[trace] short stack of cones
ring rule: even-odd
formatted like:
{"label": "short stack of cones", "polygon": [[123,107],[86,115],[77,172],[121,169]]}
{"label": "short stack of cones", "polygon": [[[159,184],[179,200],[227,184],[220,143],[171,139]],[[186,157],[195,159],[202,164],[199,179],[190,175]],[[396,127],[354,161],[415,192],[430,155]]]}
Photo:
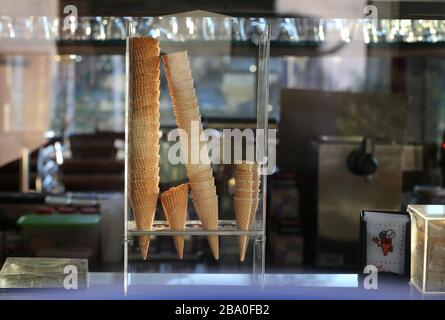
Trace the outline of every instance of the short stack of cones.
{"label": "short stack of cones", "polygon": [[[129,188],[130,200],[137,229],[144,231],[152,230],[159,192],[159,143],[160,113],[159,108],[160,86],[160,49],[158,40],[146,37],[129,38],[129,74],[130,78],[129,117],[128,149],[129,153]],[[143,260],[147,258],[149,243],[149,236],[139,236],[139,246]]]}
{"label": "short stack of cones", "polygon": [[[207,230],[218,230],[218,199],[214,180],[207,150],[207,142],[201,142],[199,139],[203,131],[200,113],[194,87],[187,51],[182,51],[176,53],[164,55],[162,58],[165,66],[167,81],[177,125],[181,129],[187,133],[187,138],[181,136],[181,145],[183,150],[183,154],[186,155],[186,167],[192,193],[193,202],[204,229]],[[215,259],[219,260],[219,247],[218,236],[208,236],[208,239],[212,253]]]}
{"label": "short stack of cones", "polygon": [[[255,219],[255,215],[258,207],[260,182],[260,169],[257,163],[244,162],[241,164],[235,165],[235,195],[234,197],[235,213],[237,224],[237,228],[240,230],[249,230],[251,227]],[[240,261],[244,261],[246,255],[248,244],[248,236],[244,235],[239,237],[240,247]]]}
{"label": "short stack of cones", "polygon": [[[166,216],[170,226],[171,230],[176,230],[180,231],[185,229],[185,225],[187,213],[188,202],[189,184],[183,184],[172,188],[162,193],[161,200],[162,205]],[[183,259],[184,247],[184,236],[175,236],[174,241],[177,252],[180,259]]]}

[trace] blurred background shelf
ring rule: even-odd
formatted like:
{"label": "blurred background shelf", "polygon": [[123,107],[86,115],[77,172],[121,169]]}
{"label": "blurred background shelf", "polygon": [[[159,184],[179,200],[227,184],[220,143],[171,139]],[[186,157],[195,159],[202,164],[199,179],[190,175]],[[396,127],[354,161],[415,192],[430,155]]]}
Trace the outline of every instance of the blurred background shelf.
{"label": "blurred background shelf", "polygon": [[[297,42],[271,41],[271,57],[299,56],[303,57],[330,56],[357,56],[380,57],[414,57],[422,58],[441,57],[445,56],[445,42],[417,42],[413,43],[403,42],[388,42],[364,44],[335,43],[331,44],[314,42]],[[125,40],[62,40],[58,41],[44,40],[35,41],[15,40],[4,40],[6,45],[1,49],[1,54],[38,54],[53,51],[60,55],[125,55]],[[250,41],[229,42],[222,40],[207,41],[203,40],[185,42],[171,41],[163,41],[163,48],[165,52],[188,50],[191,55],[196,54],[202,56],[216,56],[228,51],[232,56],[249,57],[256,57],[254,46]]]}
{"label": "blurred background shelf", "polygon": [[[313,42],[300,42],[296,43],[277,41],[271,41],[271,56],[277,57],[286,56],[313,56],[336,55],[340,53],[343,55],[365,55],[375,57],[443,57],[445,54],[445,42],[427,43],[429,42],[411,43],[400,42],[388,43],[378,43],[358,45],[351,46],[346,43],[330,45]],[[168,51],[173,51],[188,50],[191,55],[195,53],[213,55],[220,53],[221,49],[225,45],[230,46],[230,51],[233,56],[255,56],[254,45],[247,41],[245,42],[240,41],[231,43],[226,41],[205,41],[197,40],[186,42],[165,42],[164,48]],[[78,40],[72,41],[63,40],[57,42],[58,54],[125,54],[125,40],[89,41]]]}

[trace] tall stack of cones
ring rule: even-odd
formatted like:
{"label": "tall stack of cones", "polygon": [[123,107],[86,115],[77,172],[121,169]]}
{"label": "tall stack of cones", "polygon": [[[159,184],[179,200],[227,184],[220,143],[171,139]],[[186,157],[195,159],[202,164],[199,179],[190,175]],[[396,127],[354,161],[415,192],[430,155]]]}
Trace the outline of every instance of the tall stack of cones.
{"label": "tall stack of cones", "polygon": [[[194,87],[187,51],[182,51],[176,53],[164,55],[163,60],[165,67],[169,92],[172,99],[172,103],[177,125],[181,129],[187,133],[187,137],[181,137],[181,144],[183,153],[186,157],[186,167],[192,193],[193,202],[204,229],[207,230],[218,230],[218,199],[214,180],[210,163],[210,159],[207,152],[207,142],[200,142],[200,137],[203,131],[200,113]],[[219,245],[218,236],[208,236],[208,239],[212,253],[215,259],[219,260]]]}
{"label": "tall stack of cones", "polygon": [[[188,202],[189,184],[184,184],[172,188],[162,193],[161,201],[163,208],[171,229],[174,230],[184,230],[185,228],[186,217],[187,213]],[[180,259],[183,259],[184,247],[184,236],[175,236],[174,241],[177,252]]]}
{"label": "tall stack of cones", "polygon": [[[241,164],[235,165],[235,195],[234,197],[235,213],[237,224],[237,228],[240,230],[249,230],[251,227],[255,219],[255,215],[258,207],[260,182],[260,169],[257,163],[244,162]],[[246,255],[248,244],[248,235],[243,235],[239,237],[240,253],[240,261],[244,261]]]}
{"label": "tall stack of cones", "polygon": [[[160,114],[159,109],[160,87],[160,49],[158,40],[146,37],[129,38],[129,74],[130,78],[129,121],[128,147],[129,155],[129,188],[130,200],[136,224],[138,230],[147,231],[152,229],[159,192],[159,145]],[[143,260],[147,258],[149,243],[149,236],[139,236],[139,246]]]}

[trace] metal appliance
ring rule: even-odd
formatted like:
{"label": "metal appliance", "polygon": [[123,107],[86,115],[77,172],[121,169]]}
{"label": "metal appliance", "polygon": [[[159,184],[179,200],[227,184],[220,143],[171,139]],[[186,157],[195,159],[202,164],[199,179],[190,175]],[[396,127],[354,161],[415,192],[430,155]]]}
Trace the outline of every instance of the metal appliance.
{"label": "metal appliance", "polygon": [[399,210],[401,203],[402,177],[402,162],[403,146],[399,144],[389,144],[375,143],[372,139],[356,136],[321,136],[313,146],[316,153],[317,172],[316,185],[317,202],[316,233],[316,265],[322,267],[330,267],[355,268],[359,261],[359,230],[360,212],[365,209],[382,210]]}

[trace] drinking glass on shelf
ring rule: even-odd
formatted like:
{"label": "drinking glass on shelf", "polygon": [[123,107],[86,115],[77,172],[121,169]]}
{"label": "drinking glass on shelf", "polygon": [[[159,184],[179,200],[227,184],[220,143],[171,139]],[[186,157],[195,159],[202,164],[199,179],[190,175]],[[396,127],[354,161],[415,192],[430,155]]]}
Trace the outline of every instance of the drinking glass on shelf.
{"label": "drinking glass on shelf", "polygon": [[93,17],[90,19],[91,31],[91,39],[94,40],[104,40],[106,39],[106,35],[105,26],[102,18],[100,17]]}
{"label": "drinking glass on shelf", "polygon": [[110,40],[122,40],[126,38],[126,33],[125,24],[122,18],[118,17],[111,17],[107,19],[106,30],[106,38]]}
{"label": "drinking glass on shelf", "polygon": [[387,41],[392,42],[402,42],[403,40],[403,33],[401,30],[400,20],[396,19],[394,19],[390,21],[390,27],[388,37],[387,36]]}
{"label": "drinking glass on shelf", "polygon": [[91,38],[91,26],[90,21],[88,17],[80,17],[78,20],[78,25],[75,34],[75,40],[90,40]]}
{"label": "drinking glass on shelf", "polygon": [[34,18],[32,17],[13,17],[12,22],[11,22],[13,26],[14,32],[14,38],[19,39],[30,40],[33,36]]}
{"label": "drinking glass on shelf", "polygon": [[244,27],[244,18],[240,18],[235,17],[231,18],[232,24],[232,39],[236,41],[246,41],[247,39]]}
{"label": "drinking glass on shelf", "polygon": [[406,42],[414,42],[416,41],[414,33],[412,24],[412,20],[408,19],[404,19],[400,20],[401,33],[403,36],[403,41]]}
{"label": "drinking glass on shelf", "polygon": [[76,31],[78,23],[78,18],[77,20],[75,16],[70,16],[66,24],[65,21],[59,21],[60,37],[63,40],[74,40],[76,37]]}
{"label": "drinking glass on shelf", "polygon": [[437,31],[434,24],[434,20],[423,20],[422,27],[423,25],[423,35],[424,41],[429,42],[437,42],[438,40],[437,35]]}
{"label": "drinking glass on shelf", "polygon": [[445,40],[445,21],[443,20],[437,20],[433,23],[435,23],[435,27],[437,31],[437,37],[438,41],[444,42]]}
{"label": "drinking glass on shelf", "polygon": [[58,17],[48,17],[49,29],[50,31],[51,39],[60,39],[59,26],[60,21]]}
{"label": "drinking glass on shelf", "polygon": [[413,32],[414,34],[414,38],[419,42],[437,42],[438,38],[437,31],[432,20],[413,20],[412,23]]}
{"label": "drinking glass on shelf", "polygon": [[3,16],[1,17],[0,18],[0,38],[6,39],[10,39],[15,38],[15,31],[13,27],[13,22],[11,17]]}
{"label": "drinking glass on shelf", "polygon": [[366,43],[373,43],[377,42],[376,31],[375,24],[372,19],[368,18],[364,19],[360,19],[363,21],[362,24],[362,31],[365,44]]}
{"label": "drinking glass on shelf", "polygon": [[[195,40],[200,40],[204,39],[203,28],[203,19],[196,17],[184,17],[171,17],[169,23],[164,23],[164,25],[168,26],[169,30],[171,33],[171,39],[176,41]],[[209,28],[208,32],[206,36],[212,37],[211,30],[212,26],[209,20]]]}
{"label": "drinking glass on shelf", "polygon": [[350,28],[348,22],[348,20],[344,19],[325,19],[327,20],[322,20],[324,24],[323,26],[325,35],[325,40],[335,42],[342,42],[349,43],[351,40]]}
{"label": "drinking glass on shelf", "polygon": [[135,24],[134,33],[139,36],[145,36],[149,34],[153,26],[154,21],[154,17],[143,17],[141,18],[136,18],[135,20]]}
{"label": "drinking glass on shelf", "polygon": [[227,17],[217,17],[214,19],[215,27],[215,36],[216,40],[231,40],[232,30],[232,26],[231,19]]}
{"label": "drinking glass on shelf", "polygon": [[5,20],[4,22],[3,17],[0,16],[0,39],[4,39],[6,38],[5,33],[6,35],[5,28]]}
{"label": "drinking glass on shelf", "polygon": [[[199,17],[185,17],[185,27],[184,30],[188,31],[187,32],[187,37],[188,39],[197,40],[201,40],[204,38],[203,33],[203,23],[201,18]],[[184,20],[178,20],[180,21],[184,21]],[[178,29],[181,30],[182,28]]]}
{"label": "drinking glass on shelf", "polygon": [[244,20],[244,28],[247,39],[253,39],[258,35],[264,32],[267,24],[267,22],[265,18],[248,18]]}
{"label": "drinking glass on shelf", "polygon": [[52,39],[52,36],[50,22],[48,17],[44,16],[39,16],[34,19],[33,36],[33,38],[38,39],[44,40],[48,40]]}
{"label": "drinking glass on shelf", "polygon": [[154,17],[152,18],[144,18],[148,20],[145,20],[137,23],[136,31],[138,35],[150,36],[151,37],[159,39],[160,38],[161,30],[161,25],[162,17]]}
{"label": "drinking glass on shelf", "polygon": [[162,40],[172,40],[181,41],[179,33],[178,17],[156,17],[154,23],[153,28],[150,32],[150,35],[155,38]]}
{"label": "drinking glass on shelf", "polygon": [[203,39],[207,41],[216,39],[215,22],[213,18],[209,17],[203,17],[202,20],[202,33]]}
{"label": "drinking glass on shelf", "polygon": [[[308,18],[297,18],[299,19],[294,19],[296,27],[298,31],[299,39],[301,41],[315,42],[319,42],[324,40],[324,35],[323,24],[320,25],[320,19]],[[322,27],[321,29],[320,31],[320,27]]]}
{"label": "drinking glass on shelf", "polygon": [[388,34],[389,36],[389,31],[391,27],[390,20],[388,19],[379,19],[377,22],[377,27],[375,31],[375,37],[376,41],[374,42],[387,42]]}
{"label": "drinking glass on shelf", "polygon": [[297,32],[297,28],[295,23],[295,19],[291,18],[279,18],[273,20],[272,25],[271,39],[275,41],[298,41],[299,37]]}

